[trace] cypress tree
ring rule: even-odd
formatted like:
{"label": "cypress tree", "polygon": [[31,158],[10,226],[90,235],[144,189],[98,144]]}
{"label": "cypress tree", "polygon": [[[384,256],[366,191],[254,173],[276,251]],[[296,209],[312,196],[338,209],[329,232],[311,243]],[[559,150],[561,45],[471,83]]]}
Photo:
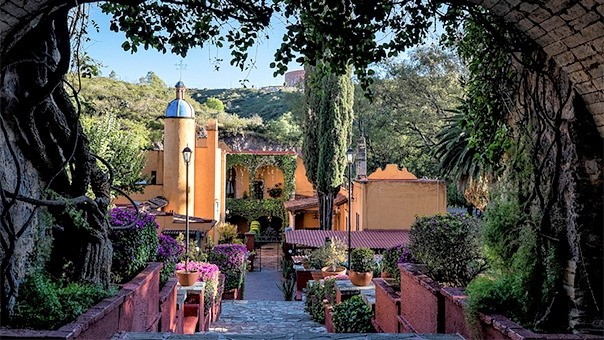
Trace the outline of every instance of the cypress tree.
{"label": "cypress tree", "polygon": [[353,116],[353,97],[354,89],[351,78],[351,71],[350,67],[344,75],[337,75],[331,72],[328,67],[319,62],[316,66],[306,66],[305,85],[306,112],[303,147],[304,163],[308,179],[314,185],[319,197],[319,213],[321,230],[332,230],[333,203],[343,181],[346,168],[346,153],[350,140]]}

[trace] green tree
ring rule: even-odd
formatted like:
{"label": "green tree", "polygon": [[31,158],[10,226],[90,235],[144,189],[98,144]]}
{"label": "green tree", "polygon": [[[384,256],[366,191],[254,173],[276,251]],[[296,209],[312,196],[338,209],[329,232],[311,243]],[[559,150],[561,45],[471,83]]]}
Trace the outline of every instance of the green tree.
{"label": "green tree", "polygon": [[300,146],[302,141],[302,130],[300,125],[295,121],[292,112],[287,112],[277,119],[269,121],[266,125],[266,135],[272,139],[288,146]]}
{"label": "green tree", "polygon": [[320,62],[315,66],[306,65],[305,87],[307,114],[304,128],[303,151],[303,157],[308,179],[316,188],[319,198],[320,227],[324,230],[331,230],[333,218],[333,202],[344,180],[344,173],[346,169],[346,152],[350,144],[353,115],[353,105],[354,89],[350,74],[350,68],[348,73],[341,76],[332,73],[328,67]]}
{"label": "green tree", "polygon": [[218,99],[218,98],[210,97],[212,98],[208,98],[204,104],[207,107],[212,110],[219,112],[223,112],[225,109],[225,107],[221,100]]}
{"label": "green tree", "polygon": [[[452,51],[434,45],[420,47],[411,51],[409,60],[401,61],[389,61],[380,65],[380,70],[371,87],[374,96],[371,102],[365,96],[355,95],[355,108],[358,130],[366,137],[368,156],[368,171],[371,172],[390,163],[406,167],[418,177],[428,176],[435,178],[438,174],[438,163],[431,152],[437,141],[436,135],[444,124],[446,118],[452,114],[449,110],[453,108],[463,94],[460,79],[464,72],[463,67]],[[358,93],[362,89],[357,88]]]}
{"label": "green tree", "polygon": [[[148,144],[147,132],[145,128],[134,123],[119,119],[113,114],[107,114],[100,117],[94,117],[82,116],[82,126],[89,140],[92,152],[106,161],[111,166],[113,173],[113,185],[126,192],[142,192],[142,186],[136,183],[143,181],[142,171],[145,165],[145,158],[143,152],[143,147]],[[105,164],[100,166],[105,169]]]}

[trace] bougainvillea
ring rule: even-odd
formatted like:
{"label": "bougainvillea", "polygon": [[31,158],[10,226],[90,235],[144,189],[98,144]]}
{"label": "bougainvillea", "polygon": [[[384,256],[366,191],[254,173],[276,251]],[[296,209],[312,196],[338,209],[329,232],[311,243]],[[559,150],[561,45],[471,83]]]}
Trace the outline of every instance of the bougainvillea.
{"label": "bougainvillea", "polygon": [[183,246],[179,244],[177,240],[160,232],[158,241],[159,240],[156,257],[156,261],[164,263],[160,275],[160,285],[164,286],[163,285],[174,273],[176,269],[176,264],[181,256],[184,254],[184,250]]}
{"label": "bougainvillea", "polygon": [[134,209],[115,208],[110,211],[109,219],[112,226],[126,226],[134,222],[133,227],[122,229],[114,229],[110,235],[110,239],[113,245],[112,272],[112,282],[120,283],[129,280],[133,277],[145,267],[146,263],[155,259],[158,247],[158,235],[157,230],[158,226],[154,216],[141,212],[139,215]]}
{"label": "bougainvillea", "polygon": [[225,274],[226,278],[225,285],[225,290],[236,289],[241,289],[245,278],[247,255],[247,250],[244,245],[236,244],[222,244],[215,246],[209,254],[209,262],[216,264],[220,269],[221,272]]}
{"label": "bougainvillea", "polygon": [[[206,262],[193,261],[189,261],[186,268],[189,270],[197,270],[199,274],[197,281],[206,283],[204,291],[204,310],[207,314],[213,304],[211,303],[216,301],[219,288],[220,271],[217,265]],[[185,264],[183,261],[176,264],[176,270],[185,270]]]}

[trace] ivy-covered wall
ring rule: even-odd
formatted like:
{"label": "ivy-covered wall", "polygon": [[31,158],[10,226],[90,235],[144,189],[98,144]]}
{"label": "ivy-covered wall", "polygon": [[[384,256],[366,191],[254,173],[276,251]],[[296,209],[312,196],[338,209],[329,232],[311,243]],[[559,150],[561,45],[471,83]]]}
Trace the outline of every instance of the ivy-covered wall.
{"label": "ivy-covered wall", "polygon": [[[251,193],[248,198],[227,198],[226,205],[230,215],[234,215],[241,216],[247,219],[248,223],[263,216],[270,217],[278,217],[283,221],[284,225],[288,223],[288,216],[283,203],[288,200],[295,191],[296,154],[274,155],[242,154],[228,154],[226,160],[226,170],[230,169],[236,166],[246,168],[249,179],[249,187],[248,192]],[[261,200],[255,199],[256,195],[253,183],[257,170],[264,166],[269,166],[271,165],[277,167],[282,170],[284,178],[283,189],[282,195],[277,198],[269,198]]]}

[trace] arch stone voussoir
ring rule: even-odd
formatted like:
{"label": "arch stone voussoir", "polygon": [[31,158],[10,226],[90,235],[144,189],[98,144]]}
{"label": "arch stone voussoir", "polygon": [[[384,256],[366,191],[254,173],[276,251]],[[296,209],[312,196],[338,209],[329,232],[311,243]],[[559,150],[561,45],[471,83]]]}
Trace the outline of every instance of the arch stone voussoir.
{"label": "arch stone voussoir", "polygon": [[562,0],[537,1],[527,2],[516,0],[468,0],[485,8],[508,21],[513,23],[529,37],[541,46],[544,50],[569,77],[576,90],[582,97],[595,120],[600,136],[604,138],[604,0],[582,0],[578,1]]}

